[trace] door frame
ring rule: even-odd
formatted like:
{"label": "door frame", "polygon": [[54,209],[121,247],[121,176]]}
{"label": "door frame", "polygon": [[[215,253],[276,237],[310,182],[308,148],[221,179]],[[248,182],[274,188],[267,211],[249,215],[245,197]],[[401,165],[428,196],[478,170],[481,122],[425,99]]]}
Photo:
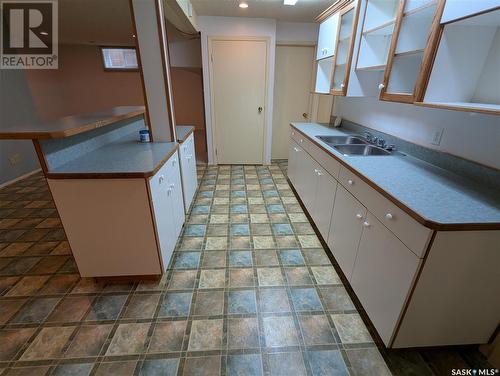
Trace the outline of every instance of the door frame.
{"label": "door frame", "polygon": [[213,163],[218,164],[218,156],[216,152],[217,146],[217,140],[216,135],[217,129],[215,117],[215,100],[213,84],[214,81],[213,70],[212,51],[213,43],[217,41],[260,41],[265,42],[266,46],[265,67],[265,73],[264,108],[263,114],[264,116],[262,153],[262,165],[266,164],[266,146],[269,141],[268,131],[273,131],[269,128],[270,124],[267,120],[267,116],[269,116],[269,110],[271,110],[271,117],[272,115],[272,109],[267,108],[268,101],[269,73],[269,58],[271,41],[271,37],[259,36],[208,36],[208,54],[209,76],[210,95],[211,117],[211,125],[210,130],[212,142],[210,146],[212,150],[213,159]]}

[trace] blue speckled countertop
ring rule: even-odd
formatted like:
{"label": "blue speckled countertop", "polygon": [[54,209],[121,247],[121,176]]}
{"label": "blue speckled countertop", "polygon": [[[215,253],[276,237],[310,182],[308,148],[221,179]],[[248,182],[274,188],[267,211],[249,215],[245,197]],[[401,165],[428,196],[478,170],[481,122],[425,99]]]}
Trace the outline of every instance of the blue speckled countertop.
{"label": "blue speckled countertop", "polygon": [[143,177],[152,176],[163,164],[178,148],[178,144],[174,142],[139,143],[136,131],[127,135],[86,154],[54,168],[48,171],[48,178],[67,177],[77,177],[80,175],[96,176],[105,174],[116,175],[122,174],[128,177]]}
{"label": "blue speckled countertop", "polygon": [[314,136],[321,135],[345,135],[346,132],[315,123],[291,123],[295,128],[317,144],[328,151],[354,172],[370,181],[386,193],[387,197],[398,201],[424,221],[446,226],[451,225],[457,225],[500,224],[500,192],[483,189],[473,182],[453,173],[408,155],[374,156],[345,156]]}
{"label": "blue speckled countertop", "polygon": [[177,125],[176,128],[176,136],[177,142],[182,143],[186,140],[189,135],[193,132],[195,128],[194,126],[184,125]]}

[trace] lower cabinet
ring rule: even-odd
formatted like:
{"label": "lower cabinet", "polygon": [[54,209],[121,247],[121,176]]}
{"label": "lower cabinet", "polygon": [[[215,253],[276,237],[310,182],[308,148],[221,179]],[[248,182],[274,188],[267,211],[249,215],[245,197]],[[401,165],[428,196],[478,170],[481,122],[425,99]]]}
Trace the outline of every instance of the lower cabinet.
{"label": "lower cabinet", "polygon": [[298,194],[299,193],[298,188],[299,184],[298,179],[299,167],[298,169],[299,158],[301,154],[299,153],[303,153],[302,149],[290,138],[289,155],[288,161],[287,174],[289,179],[292,183]]}
{"label": "lower cabinet", "polygon": [[185,213],[189,213],[188,212],[197,189],[197,180],[196,159],[194,141],[194,132],[179,146],[179,155],[181,171],[184,202]]}
{"label": "lower cabinet", "polygon": [[157,232],[162,259],[163,269],[166,270],[174,250],[177,239],[180,233],[185,219],[182,188],[179,166],[178,156],[177,151],[149,181],[151,195]]}
{"label": "lower cabinet", "polygon": [[359,244],[362,232],[362,225],[367,213],[367,209],[340,184],[337,189],[327,244],[346,276],[348,280],[351,280],[352,273],[356,259]]}
{"label": "lower cabinet", "polygon": [[410,290],[421,260],[413,253],[391,232],[370,213],[368,212],[363,222],[363,227],[355,264],[350,281],[352,287],[385,344],[389,345]]}

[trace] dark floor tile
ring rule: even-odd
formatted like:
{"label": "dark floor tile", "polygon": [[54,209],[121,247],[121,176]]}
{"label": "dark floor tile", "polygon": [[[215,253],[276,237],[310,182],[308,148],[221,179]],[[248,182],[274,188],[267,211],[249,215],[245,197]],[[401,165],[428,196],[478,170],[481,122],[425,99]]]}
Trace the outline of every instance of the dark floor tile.
{"label": "dark floor tile", "polygon": [[104,285],[103,290],[104,293],[114,292],[118,293],[119,292],[129,292],[133,289],[134,285],[134,282],[127,282],[119,283],[111,282],[113,283],[108,283]]}
{"label": "dark floor tile", "polygon": [[293,235],[294,232],[290,224],[272,224],[272,230],[273,228],[274,235],[278,236],[285,235]]}
{"label": "dark floor tile", "polygon": [[40,261],[40,257],[23,257],[15,259],[0,271],[0,275],[21,275],[25,273],[30,269],[38,262]]}
{"label": "dark floor tile", "polygon": [[308,265],[331,265],[331,262],[326,253],[323,249],[303,249],[302,251]]}
{"label": "dark floor tile", "polygon": [[355,313],[350,314],[335,314],[331,315],[333,322],[343,344],[344,343],[368,343],[373,341],[372,338],[359,314]]}
{"label": "dark floor tile", "polygon": [[259,348],[259,336],[258,323],[257,318],[234,318],[228,320],[227,327],[228,335],[228,349],[244,349]]}
{"label": "dark floor tile", "polygon": [[434,374],[419,352],[411,349],[406,350],[392,350],[386,352],[386,358],[388,366],[394,375],[409,376],[434,376]]}
{"label": "dark floor tile", "polygon": [[134,361],[124,361],[106,362],[100,363],[95,376],[132,376],[136,367],[137,361],[133,360]]}
{"label": "dark floor tile", "polygon": [[169,293],[164,296],[161,305],[158,315],[160,317],[188,316],[190,309],[191,302],[193,293]]}
{"label": "dark floor tile", "polygon": [[286,353],[277,353],[268,355],[268,360],[270,372],[270,376],[304,376],[307,374],[301,352],[288,352]]}
{"label": "dark floor tile", "polygon": [[148,352],[153,353],[157,353],[181,351],[187,325],[187,321],[171,321],[167,322],[158,322],[155,327],[150,342]]}
{"label": "dark floor tile", "polygon": [[21,360],[31,360],[52,359],[61,357],[63,348],[64,348],[75,329],[75,326],[66,326],[64,327],[47,327],[42,329],[27,349],[22,355]]}
{"label": "dark floor tile", "polygon": [[237,269],[230,269],[229,274],[229,283],[230,287],[253,287],[255,284],[254,271],[250,268],[239,268]]}
{"label": "dark floor tile", "polygon": [[226,265],[226,252],[224,251],[210,251],[204,253],[202,264],[202,267],[206,268],[225,267]]}
{"label": "dark floor tile", "polygon": [[38,293],[38,294],[43,295],[60,294],[68,292],[76,283],[80,279],[79,275],[75,274],[68,275],[60,275],[52,276]]}
{"label": "dark floor tile", "polygon": [[0,325],[2,325],[6,323],[22,306],[27,300],[28,299],[18,299],[14,300],[0,300]]}
{"label": "dark floor tile", "polygon": [[199,265],[201,252],[179,252],[176,257],[174,264],[174,269],[194,269],[198,267]]}
{"label": "dark floor tile", "polygon": [[309,364],[311,368],[313,376],[329,376],[333,375],[344,376],[349,376],[345,363],[339,351],[337,350],[327,350],[325,351],[312,351],[308,352],[308,358]]}
{"label": "dark floor tile", "polygon": [[[0,242],[5,242],[7,243],[17,241],[22,241],[21,236],[26,233],[26,230],[0,230]],[[34,241],[32,240],[23,240],[26,241]]]}
{"label": "dark floor tile", "polygon": [[289,267],[284,269],[286,278],[289,285],[295,285],[293,286],[302,285],[312,285],[313,283],[312,278],[311,278],[307,267]]}
{"label": "dark floor tile", "polygon": [[57,229],[51,231],[42,238],[44,242],[45,241],[61,241],[66,239],[65,233],[63,229]]}
{"label": "dark floor tile", "polygon": [[12,360],[23,346],[28,340],[35,332],[37,328],[23,328],[19,329],[8,329],[0,330],[0,361],[7,361]]}
{"label": "dark floor tile", "polygon": [[356,376],[369,376],[373,375],[386,376],[391,376],[391,373],[387,367],[385,362],[379,352],[377,348],[368,348],[366,349],[350,349],[346,351],[349,361],[354,372]]}
{"label": "dark floor tile", "polygon": [[142,294],[134,295],[129,302],[124,313],[123,318],[130,319],[147,319],[152,318],[155,313],[158,302],[160,298],[160,293],[156,294]]}
{"label": "dark floor tile", "polygon": [[305,262],[301,252],[297,249],[293,249],[291,250],[280,250],[279,253],[281,261],[283,265],[304,265]]}
{"label": "dark floor tile", "polygon": [[190,351],[208,351],[221,349],[223,332],[223,319],[211,319],[209,320],[195,320],[192,322],[188,349]]}
{"label": "dark floor tile", "polygon": [[220,356],[205,356],[203,357],[190,357],[186,359],[184,367],[183,376],[220,376],[221,362]]}
{"label": "dark floor tile", "polygon": [[261,354],[249,354],[247,355],[232,355],[228,356],[227,363],[227,369],[226,371],[228,376],[234,376],[247,375],[256,376],[263,375],[262,367]]}
{"label": "dark floor tile", "polygon": [[0,253],[0,257],[16,257],[22,255],[26,255],[26,252],[29,247],[34,243],[31,242],[15,242],[17,243],[12,243],[5,247]]}
{"label": "dark floor tile", "polygon": [[49,276],[28,276],[20,279],[4,296],[30,296],[35,294],[45,283],[49,278]]}
{"label": "dark floor tile", "polygon": [[66,351],[65,356],[69,358],[88,357],[96,356],[100,354],[101,350],[113,327],[113,324],[106,324],[102,325],[80,326],[73,340]]}
{"label": "dark floor tile", "polygon": [[35,366],[31,367],[30,366],[26,367],[17,367],[9,369],[7,373],[4,375],[9,376],[43,376],[47,375],[50,369],[50,366]]}
{"label": "dark floor tile", "polygon": [[305,344],[308,345],[320,345],[333,344],[336,342],[332,332],[328,318],[324,315],[299,315],[298,318]]}
{"label": "dark floor tile", "polygon": [[145,360],[142,365],[139,376],[174,376],[177,374],[177,370],[179,362],[179,359],[174,358],[170,359],[157,359]]}
{"label": "dark floor tile", "polygon": [[172,276],[168,286],[168,288],[173,290],[192,289],[195,287],[197,275],[197,270],[186,270],[184,271],[176,271],[172,273]]}
{"label": "dark floor tile", "polygon": [[43,258],[32,268],[29,271],[30,274],[43,274],[54,273],[68,260],[68,256],[48,256]]}
{"label": "dark floor tile", "polygon": [[107,320],[116,320],[118,317],[127,299],[127,295],[105,295],[97,298],[93,303],[91,307],[89,312],[84,320],[90,321]]}
{"label": "dark floor tile", "polygon": [[44,321],[60,300],[60,298],[39,298],[30,301],[23,306],[16,315],[12,321],[12,323],[40,323]]}
{"label": "dark floor tile", "polygon": [[256,295],[254,290],[246,290],[242,291],[228,291],[228,314],[245,314],[256,313]]}
{"label": "dark floor tile", "polygon": [[76,322],[82,320],[94,300],[94,296],[70,296],[64,298],[58,306],[52,312],[47,319],[47,322]]}
{"label": "dark floor tile", "polygon": [[120,324],[117,329],[106,352],[108,356],[140,354],[145,350],[145,343],[151,323],[129,323],[127,324]]}
{"label": "dark floor tile", "polygon": [[33,242],[38,241],[45,237],[49,232],[51,230],[45,229],[31,229],[26,231],[16,240],[18,241]]}
{"label": "dark floor tile", "polygon": [[343,286],[333,286],[331,287],[321,288],[320,293],[326,305],[326,309],[332,311],[345,311],[356,310],[346,290]]}
{"label": "dark floor tile", "polygon": [[250,251],[230,251],[229,254],[229,266],[232,267],[239,267],[252,266],[252,252]]}
{"label": "dark floor tile", "polygon": [[51,375],[54,376],[88,376],[92,370],[94,363],[83,363],[79,364],[61,364],[57,366]]}
{"label": "dark floor tile", "polygon": [[224,291],[198,291],[197,293],[195,305],[194,310],[194,315],[205,316],[212,316],[219,315],[223,314],[224,306]]}

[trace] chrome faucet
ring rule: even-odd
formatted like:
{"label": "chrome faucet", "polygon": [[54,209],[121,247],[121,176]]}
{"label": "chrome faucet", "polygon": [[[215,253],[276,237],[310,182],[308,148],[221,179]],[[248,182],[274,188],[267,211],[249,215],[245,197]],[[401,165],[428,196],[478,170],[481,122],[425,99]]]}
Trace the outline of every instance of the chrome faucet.
{"label": "chrome faucet", "polygon": [[365,132],[364,135],[365,139],[369,142],[372,142],[373,135],[369,132]]}

